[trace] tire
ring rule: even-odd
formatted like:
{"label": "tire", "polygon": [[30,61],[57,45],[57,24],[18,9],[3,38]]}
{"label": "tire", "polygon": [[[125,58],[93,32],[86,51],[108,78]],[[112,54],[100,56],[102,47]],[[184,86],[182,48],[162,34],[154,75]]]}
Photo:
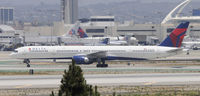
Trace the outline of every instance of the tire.
{"label": "tire", "polygon": [[100,65],[102,64],[97,64],[96,66],[97,68],[102,66]]}
{"label": "tire", "polygon": [[108,64],[102,64],[102,67],[106,67],[104,68],[108,67]]}
{"label": "tire", "polygon": [[108,64],[105,64],[105,67],[108,67]]}
{"label": "tire", "polygon": [[25,63],[30,63],[30,60],[28,59],[26,59],[22,62]]}
{"label": "tire", "polygon": [[102,67],[100,68],[108,67],[108,64],[97,64],[96,66],[97,68]]}
{"label": "tire", "polygon": [[30,67],[30,64],[27,64],[27,67]]}

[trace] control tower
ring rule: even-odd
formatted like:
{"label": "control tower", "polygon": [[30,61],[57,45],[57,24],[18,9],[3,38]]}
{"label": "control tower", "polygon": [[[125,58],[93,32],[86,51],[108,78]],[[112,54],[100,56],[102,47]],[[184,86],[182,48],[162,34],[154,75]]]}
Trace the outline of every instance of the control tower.
{"label": "control tower", "polygon": [[61,0],[61,6],[62,20],[63,20],[65,24],[74,24],[78,19],[78,0]]}

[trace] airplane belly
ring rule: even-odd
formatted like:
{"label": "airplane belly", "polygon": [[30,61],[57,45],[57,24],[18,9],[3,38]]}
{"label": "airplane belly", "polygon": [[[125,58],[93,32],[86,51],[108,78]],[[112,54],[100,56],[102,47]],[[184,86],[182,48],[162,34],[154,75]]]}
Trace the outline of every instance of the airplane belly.
{"label": "airplane belly", "polygon": [[50,53],[41,53],[37,52],[39,53],[34,52],[36,53],[33,52],[28,54],[27,55],[26,53],[25,58],[36,59],[41,59],[46,58],[52,56]]}
{"label": "airplane belly", "polygon": [[125,52],[121,53],[109,53],[107,57],[108,57],[109,60],[145,60],[149,57],[145,56],[145,54],[136,53],[128,52]]}
{"label": "airplane belly", "polygon": [[149,60],[150,59],[156,58],[157,56],[155,53],[151,52],[142,52],[140,53],[135,53],[134,57],[137,58],[141,58]]}
{"label": "airplane belly", "polygon": [[47,53],[33,53],[25,54],[21,56],[22,58],[33,59],[67,59],[73,56],[75,54],[71,53],[49,53],[45,52]]}
{"label": "airplane belly", "polygon": [[59,59],[67,59],[71,58],[75,55],[77,54],[74,53],[57,53],[53,55],[55,57]]}

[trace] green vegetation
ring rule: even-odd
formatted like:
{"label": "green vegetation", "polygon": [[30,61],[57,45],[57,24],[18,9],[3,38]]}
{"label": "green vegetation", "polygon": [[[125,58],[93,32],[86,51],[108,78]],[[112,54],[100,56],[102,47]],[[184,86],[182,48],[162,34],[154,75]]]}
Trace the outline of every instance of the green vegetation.
{"label": "green vegetation", "polygon": [[134,93],[130,94],[132,93],[127,94],[123,94],[123,95],[122,94],[114,95],[110,95],[108,96],[200,96],[200,93],[197,91],[193,91],[179,92],[173,91],[175,92],[168,92],[170,93],[166,92],[161,92],[153,93],[149,92],[151,93],[145,93],[147,94],[143,93],[138,94],[140,93]]}
{"label": "green vegetation", "polygon": [[[135,86],[137,87],[132,86],[131,88],[131,86],[127,87],[129,86],[124,87],[126,86],[122,86],[118,89],[119,90],[115,92],[114,91],[112,95],[111,94],[107,96],[199,96],[200,96],[200,92],[199,89],[194,86],[181,86],[177,87],[173,86],[159,86],[139,87]],[[123,90],[126,90],[126,93],[125,91],[121,92],[119,92]],[[117,89],[115,88],[114,88],[115,90]]]}
{"label": "green vegetation", "polygon": [[[84,79],[82,70],[80,66],[76,66],[74,61],[72,59],[72,65],[69,66],[69,68],[68,73],[65,69],[64,73],[63,78],[62,77],[60,88],[58,92],[58,96],[100,96],[100,95],[97,91],[97,86],[95,86],[95,91],[93,90],[92,85],[90,85],[86,84],[86,80]],[[55,96],[53,91],[52,94],[49,96]]]}

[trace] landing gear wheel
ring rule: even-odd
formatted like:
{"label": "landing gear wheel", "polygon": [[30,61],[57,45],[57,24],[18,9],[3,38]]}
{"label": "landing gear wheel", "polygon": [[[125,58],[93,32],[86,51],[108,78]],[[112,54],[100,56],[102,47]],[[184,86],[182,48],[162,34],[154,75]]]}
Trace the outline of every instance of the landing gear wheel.
{"label": "landing gear wheel", "polygon": [[97,64],[96,67],[99,68],[97,67],[105,68],[103,67],[108,67],[108,64]]}
{"label": "landing gear wheel", "polygon": [[30,60],[28,59],[24,59],[23,63],[30,63]]}
{"label": "landing gear wheel", "polygon": [[27,64],[27,67],[30,67],[30,64]]}
{"label": "landing gear wheel", "polygon": [[108,64],[103,64],[104,66],[102,67],[108,67]]}
{"label": "landing gear wheel", "polygon": [[108,67],[108,64],[101,64],[101,67]]}
{"label": "landing gear wheel", "polygon": [[105,68],[103,67],[108,67],[108,64],[105,64],[105,59],[101,58],[99,58],[97,59],[98,63],[96,66],[98,69],[98,67]]}
{"label": "landing gear wheel", "polygon": [[30,63],[29,65],[30,61],[29,59],[24,59],[23,63],[26,63],[28,68],[29,66],[30,68]]}
{"label": "landing gear wheel", "polygon": [[97,68],[102,66],[100,65],[102,64],[97,64],[96,66]]}

